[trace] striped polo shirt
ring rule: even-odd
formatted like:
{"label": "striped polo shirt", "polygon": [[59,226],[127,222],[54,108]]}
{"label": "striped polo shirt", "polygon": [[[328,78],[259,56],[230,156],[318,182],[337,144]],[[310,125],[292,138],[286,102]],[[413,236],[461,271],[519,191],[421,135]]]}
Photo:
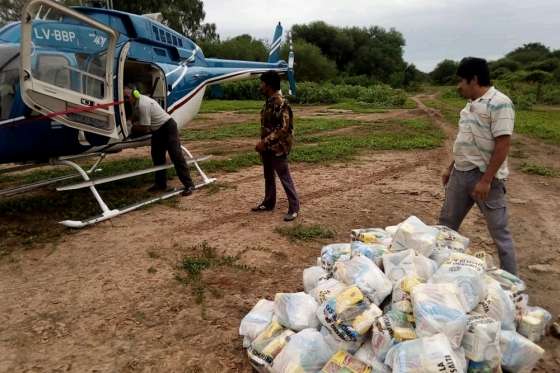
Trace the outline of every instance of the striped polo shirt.
{"label": "striped polo shirt", "polygon": [[[492,86],[483,96],[473,101],[468,102],[460,114],[459,131],[453,147],[455,168],[460,171],[468,171],[478,168],[481,172],[485,172],[495,148],[495,138],[504,135],[513,135],[515,113],[513,103],[508,97]],[[498,179],[506,179],[509,175],[507,157],[495,176]]]}

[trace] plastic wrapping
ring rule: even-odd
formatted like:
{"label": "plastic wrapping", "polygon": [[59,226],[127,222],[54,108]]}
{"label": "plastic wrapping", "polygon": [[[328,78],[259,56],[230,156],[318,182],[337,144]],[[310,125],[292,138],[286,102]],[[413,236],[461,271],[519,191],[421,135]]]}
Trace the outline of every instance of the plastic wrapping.
{"label": "plastic wrapping", "polygon": [[442,283],[440,284],[422,284],[415,286],[412,290],[412,300],[414,313],[416,321],[416,332],[419,337],[426,337],[441,333],[446,335],[454,348],[458,348],[461,343],[467,322],[466,310],[462,298],[462,294],[455,284]]}
{"label": "plastic wrapping", "polygon": [[325,341],[333,351],[346,351],[350,353],[354,353],[359,350],[363,343],[362,339],[355,341],[350,342],[344,341],[340,339],[334,334],[330,332],[328,328],[321,326],[320,332],[323,336]]}
{"label": "plastic wrapping", "polygon": [[321,265],[327,272],[331,272],[334,266],[337,261],[345,261],[351,259],[351,245],[348,243],[340,243],[338,244],[332,244],[324,246],[321,250]]}
{"label": "plastic wrapping", "polygon": [[[408,335],[413,337],[408,339],[412,339],[416,337],[413,327],[408,321],[405,313],[398,311],[392,310],[378,317],[373,324],[372,331],[371,345],[374,356],[380,361],[384,361],[386,355],[390,348],[395,344],[402,341],[403,338],[400,338],[404,333],[396,333],[397,330],[409,330]],[[402,339],[397,341],[397,338]]]}
{"label": "plastic wrapping", "polygon": [[385,273],[394,284],[404,277],[416,275],[426,281],[434,274],[437,269],[437,264],[432,260],[420,255],[416,255],[415,250],[406,250],[401,252],[386,254],[383,257],[383,265]]}
{"label": "plastic wrapping", "polygon": [[311,291],[310,295],[313,296],[316,301],[319,305],[326,301],[328,299],[337,295],[345,289],[346,289],[347,285],[333,278],[321,281],[320,281],[318,285]]}
{"label": "plastic wrapping", "polygon": [[272,367],[272,372],[277,373],[315,373],[320,371],[330,358],[336,351],[331,350],[321,334],[321,333],[314,329],[305,329],[290,337],[288,343],[276,357],[273,362]]}
{"label": "plastic wrapping", "polygon": [[378,267],[369,259],[363,256],[356,256],[350,260],[336,263],[334,269],[334,277],[339,280],[349,285],[355,284],[369,300],[377,305],[381,304],[386,297],[392,292],[392,283]]}
{"label": "plastic wrapping", "polygon": [[319,321],[316,316],[318,305],[314,298],[307,294],[301,292],[299,293],[277,293],[275,297],[274,306],[274,313],[277,318],[279,323],[285,327],[294,331],[299,331],[308,328],[313,328],[317,329],[320,326]]}
{"label": "plastic wrapping", "polygon": [[470,241],[467,237],[463,236],[457,232],[445,226],[436,226],[432,226],[438,230],[438,235],[436,241],[436,245],[439,247],[444,247],[456,252],[465,253],[470,243]]}
{"label": "plastic wrapping", "polygon": [[304,291],[309,294],[317,285],[321,280],[325,280],[329,278],[329,274],[321,267],[317,266],[306,268],[303,272],[303,277]]}
{"label": "plastic wrapping", "polygon": [[354,357],[364,362],[372,367],[372,373],[390,373],[391,369],[386,365],[382,362],[377,359],[372,348],[371,340],[364,343],[354,355]]}
{"label": "plastic wrapping", "polygon": [[481,301],[485,299],[487,295],[487,291],[485,279],[485,264],[481,260],[467,254],[453,253],[440,267],[434,275],[430,278],[429,283],[453,283],[460,289],[466,302],[467,311],[474,309]]}
{"label": "plastic wrapping", "polygon": [[439,232],[436,228],[428,226],[415,216],[411,216],[399,225],[399,227],[393,238],[391,246],[391,251],[400,251],[412,249],[419,254],[424,256],[429,257],[435,247]]}
{"label": "plastic wrapping", "polygon": [[351,237],[353,241],[360,241],[367,244],[382,244],[388,246],[391,242],[391,235],[383,229],[379,228],[366,228],[364,229],[355,229],[351,231]]}
{"label": "plastic wrapping", "polygon": [[244,347],[247,348],[250,344],[269,324],[272,320],[274,312],[274,302],[262,298],[241,321],[239,329],[239,334],[244,337]]}
{"label": "plastic wrapping", "polygon": [[368,365],[350,354],[344,351],[339,351],[334,354],[321,370],[320,373],[372,373],[372,368]]}
{"label": "plastic wrapping", "polygon": [[507,290],[515,294],[516,293],[522,292],[526,290],[526,286],[525,282],[516,276],[502,269],[497,269],[487,270],[487,275],[491,277],[495,280],[501,285],[503,289]]}
{"label": "plastic wrapping", "polygon": [[466,330],[463,338],[462,345],[464,349],[466,357],[470,360],[477,362],[494,361],[499,361],[501,357],[500,346],[500,331],[501,329],[500,322],[483,315],[471,314],[469,317]]}
{"label": "plastic wrapping", "polygon": [[392,310],[395,310],[410,314],[413,312],[412,305],[411,296],[411,292],[414,287],[422,283],[424,283],[423,279],[415,275],[411,276],[401,278],[393,287],[392,300]]}
{"label": "plastic wrapping", "polygon": [[551,314],[546,310],[542,308],[538,307],[528,307],[525,313],[522,317],[519,324],[518,332],[533,342],[538,342],[545,334],[547,327],[552,320]]}
{"label": "plastic wrapping", "polygon": [[528,373],[532,371],[540,358],[544,355],[544,350],[533,342],[516,332],[503,330],[501,333],[500,340],[500,344],[502,355],[502,366],[509,371],[519,373]]}
{"label": "plastic wrapping", "polygon": [[274,359],[280,352],[288,342],[288,337],[295,334],[293,331],[284,328],[274,319],[255,339],[251,344],[247,351],[250,363],[257,371],[262,373],[269,372],[270,367]]}
{"label": "plastic wrapping", "polygon": [[381,268],[383,264],[383,255],[387,253],[388,251],[387,247],[382,244],[366,244],[360,241],[355,241],[351,243],[351,256],[353,257],[358,255],[362,255],[366,257],[376,264],[377,266]]}
{"label": "plastic wrapping", "polygon": [[503,289],[497,281],[487,276],[485,280],[487,288],[487,297],[477,305],[473,312],[474,313],[485,315],[497,321],[501,321],[501,328],[505,330],[515,330],[515,323],[516,309],[510,294]]}
{"label": "plastic wrapping", "polygon": [[401,343],[391,348],[386,358],[385,363],[393,369],[393,373],[438,373],[445,372],[450,373],[454,372],[461,373],[466,372],[467,367],[463,349],[454,349],[444,334],[437,334],[430,337],[426,337]]}
{"label": "plastic wrapping", "polygon": [[373,323],[376,318],[382,314],[381,310],[374,304],[370,304],[368,300],[357,286],[350,286],[340,293],[335,297],[329,299],[322,304],[317,311],[317,316],[322,324],[340,341],[351,342],[362,342]]}

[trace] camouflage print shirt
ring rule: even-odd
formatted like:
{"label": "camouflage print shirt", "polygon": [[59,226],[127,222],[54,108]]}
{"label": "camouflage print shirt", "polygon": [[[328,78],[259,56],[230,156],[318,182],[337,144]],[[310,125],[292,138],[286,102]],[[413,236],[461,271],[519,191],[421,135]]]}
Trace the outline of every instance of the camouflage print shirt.
{"label": "camouflage print shirt", "polygon": [[266,149],[278,156],[284,155],[288,155],[293,145],[293,114],[288,102],[279,91],[267,99],[261,111],[261,138],[264,142]]}

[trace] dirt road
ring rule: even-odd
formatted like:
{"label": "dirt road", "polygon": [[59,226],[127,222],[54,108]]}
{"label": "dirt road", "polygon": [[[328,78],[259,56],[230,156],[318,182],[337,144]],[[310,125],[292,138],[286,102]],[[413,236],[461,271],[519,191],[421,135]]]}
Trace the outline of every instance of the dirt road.
{"label": "dirt road", "polygon": [[[302,291],[301,271],[314,263],[323,242],[298,243],[289,241],[274,230],[285,225],[281,218],[287,207],[283,192],[275,212],[252,215],[248,209],[259,201],[263,186],[260,167],[254,167],[219,177],[227,187],[214,194],[200,192],[193,198],[183,198],[173,205],[166,204],[135,212],[85,230],[67,233],[60,241],[42,244],[30,250],[18,250],[0,262],[0,372],[251,372],[237,330],[241,319],[261,297],[272,298],[276,292]],[[355,163],[324,166],[298,164],[293,167],[293,175],[302,199],[301,223],[321,225],[336,230],[336,242],[348,241],[351,228],[394,225],[413,213],[428,223],[436,223],[443,196],[439,174],[448,161],[448,148],[429,151],[375,152],[361,156]],[[555,316],[560,314],[560,232],[558,225],[560,214],[560,179],[525,175],[518,171],[520,159],[512,159],[512,173],[508,188],[511,212],[511,224],[518,251],[521,275],[528,283],[531,304],[544,306]],[[221,255],[240,255],[239,263],[247,265],[250,270],[222,267],[204,272],[203,279],[207,291],[204,306],[196,304],[191,288],[176,280],[177,264],[183,256],[196,254],[192,246],[205,241]],[[473,210],[464,224],[463,233],[471,238],[475,247],[495,252],[480,214]],[[518,135],[515,146],[536,160],[545,158],[550,162],[560,162],[557,150]],[[560,348],[557,340],[549,337],[541,343],[547,352],[537,371],[551,372],[560,370]],[[441,121],[438,113],[422,107],[452,136],[453,127]],[[528,267],[546,263],[557,270],[540,272]],[[306,107],[306,115],[314,115],[314,111]]]}

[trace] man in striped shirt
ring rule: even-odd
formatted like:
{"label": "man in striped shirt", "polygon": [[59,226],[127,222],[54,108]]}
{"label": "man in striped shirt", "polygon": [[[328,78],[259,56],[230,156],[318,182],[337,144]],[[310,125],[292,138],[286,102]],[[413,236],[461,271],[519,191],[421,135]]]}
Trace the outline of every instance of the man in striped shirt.
{"label": "man in striped shirt", "polygon": [[446,198],[439,218],[439,223],[457,231],[464,218],[475,203],[484,215],[489,232],[497,247],[502,268],[513,274],[517,274],[516,254],[511,234],[508,228],[508,217],[505,182],[509,174],[507,161],[514,125],[514,108],[510,99],[491,85],[487,63],[484,59],[468,57],[462,60],[458,68],[457,74],[460,79],[457,87],[460,94],[469,100],[460,114],[459,129],[453,148],[454,160],[442,176],[443,183],[446,188]]}

